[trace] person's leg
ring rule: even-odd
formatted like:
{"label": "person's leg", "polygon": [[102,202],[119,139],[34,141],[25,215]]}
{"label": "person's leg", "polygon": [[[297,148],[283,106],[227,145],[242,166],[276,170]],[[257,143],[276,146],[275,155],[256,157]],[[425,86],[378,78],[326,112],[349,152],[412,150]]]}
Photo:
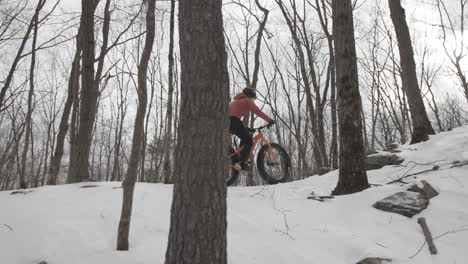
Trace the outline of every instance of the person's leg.
{"label": "person's leg", "polygon": [[240,145],[244,147],[240,154],[241,158],[240,159],[242,168],[245,169],[247,165],[246,162],[248,160],[249,154],[253,144],[253,140],[251,135],[240,119],[235,117],[231,117],[231,121],[230,130],[232,134],[234,134],[241,139]]}
{"label": "person's leg", "polygon": [[248,130],[247,130],[244,126],[245,130],[241,138],[241,142],[240,144],[244,146],[244,148],[241,152],[241,163],[242,169],[246,169],[248,164],[247,163],[251,149],[253,145],[253,139],[251,135]]}

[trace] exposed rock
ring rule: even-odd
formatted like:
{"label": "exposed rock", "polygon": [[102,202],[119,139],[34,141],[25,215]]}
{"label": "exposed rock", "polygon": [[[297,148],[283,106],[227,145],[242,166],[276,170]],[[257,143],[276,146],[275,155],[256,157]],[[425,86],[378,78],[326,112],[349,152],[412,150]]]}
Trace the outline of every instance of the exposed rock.
{"label": "exposed rock", "polygon": [[409,217],[411,217],[417,214],[426,208],[427,208],[429,202],[427,198],[422,194],[418,192],[407,191],[403,191],[394,194],[379,201],[374,204],[373,207],[383,211],[397,213]]}
{"label": "exposed rock", "polygon": [[317,170],[316,174],[320,175],[320,176],[325,174],[333,170],[333,168],[327,167],[321,167]]}
{"label": "exposed rock", "polygon": [[391,259],[383,258],[366,258],[355,264],[384,264],[391,263],[392,261]]}
{"label": "exposed rock", "polygon": [[379,169],[385,166],[390,165],[397,165],[401,164],[404,160],[404,159],[397,155],[392,153],[386,152],[382,152],[380,153],[375,154],[367,156],[366,155],[365,161],[366,169],[369,170]]}
{"label": "exposed rock", "polygon": [[422,194],[428,199],[430,199],[440,194],[439,193],[439,192],[425,180],[422,180],[419,184],[415,184],[411,186],[408,190],[409,191],[417,192]]}

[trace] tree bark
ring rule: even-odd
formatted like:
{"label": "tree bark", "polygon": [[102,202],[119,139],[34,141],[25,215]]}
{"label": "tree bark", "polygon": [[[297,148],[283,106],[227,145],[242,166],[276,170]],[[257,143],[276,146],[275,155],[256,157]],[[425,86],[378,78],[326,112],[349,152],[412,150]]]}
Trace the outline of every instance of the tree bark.
{"label": "tree bark", "polygon": [[144,135],[144,123],[147,104],[147,74],[148,64],[151,54],[155,37],[155,4],[156,0],[148,0],[148,4],[146,18],[146,37],[145,44],[138,69],[138,105],[134,128],[130,158],[126,177],[123,183],[123,202],[120,221],[118,229],[117,250],[128,250],[129,246],[129,241],[128,241],[132,209],[134,188],[137,177],[138,170],[138,166],[140,163],[142,143],[142,139]]}
{"label": "tree bark", "polygon": [[399,50],[401,67],[402,69],[402,85],[407,97],[412,121],[413,129],[411,144],[425,141],[429,139],[428,135],[435,134],[428,117],[426,111],[417,79],[413,48],[412,46],[410,34],[405,17],[405,11],[401,4],[400,0],[389,0],[390,14],[396,33]]}
{"label": "tree bark", "polygon": [[181,103],[180,120],[178,128],[178,140],[175,152],[175,181],[171,214],[171,222],[165,264],[227,264],[226,240],[226,190],[225,177],[227,173],[225,152],[228,145],[228,103],[229,83],[227,65],[227,58],[223,33],[222,0],[180,0],[179,5],[179,28],[181,63]]}
{"label": "tree bark", "polygon": [[364,164],[364,158],[365,152],[364,148],[362,123],[362,107],[359,89],[357,64],[355,43],[351,0],[333,1],[333,26],[335,38],[336,66],[338,115],[339,123],[339,141],[340,145],[339,156],[339,180],[337,185],[333,192],[335,194],[348,194],[361,191],[369,187],[367,176]]}
{"label": "tree bark", "polygon": [[95,54],[94,18],[94,15],[98,0],[92,1],[86,0],[82,0],[82,12],[80,26],[82,30],[83,56],[82,54],[82,76],[81,80],[82,84],[80,109],[79,118],[79,124],[77,138],[76,161],[73,168],[69,168],[73,171],[70,178],[70,183],[74,183],[89,180],[89,155],[92,137],[93,126],[95,118],[98,94],[99,92],[95,83],[95,72],[94,68]]}

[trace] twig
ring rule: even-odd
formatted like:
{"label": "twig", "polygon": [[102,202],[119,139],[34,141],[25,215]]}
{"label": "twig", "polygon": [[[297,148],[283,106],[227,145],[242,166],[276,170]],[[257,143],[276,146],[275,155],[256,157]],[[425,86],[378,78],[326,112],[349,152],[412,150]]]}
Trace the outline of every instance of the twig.
{"label": "twig", "polygon": [[406,167],[410,164],[416,165],[411,168],[413,168],[417,165],[422,165],[420,166],[427,165],[432,165],[439,162],[443,161],[447,161],[445,160],[437,160],[435,161],[434,161],[426,163],[418,163],[414,161],[410,161],[408,162],[404,165],[395,165],[395,167]]}
{"label": "twig", "polygon": [[388,248],[387,247],[381,244],[376,242],[376,244],[384,248]]}
{"label": "twig", "polygon": [[413,176],[421,174],[432,171],[439,170],[437,169],[432,168],[432,169],[425,170],[410,174],[406,175],[405,174],[399,178],[391,181],[386,184],[390,184],[398,182],[403,182],[403,179]]}
{"label": "twig", "polygon": [[276,207],[276,203],[274,197],[274,191],[271,196],[271,197],[273,204],[273,208],[278,212],[282,214],[285,230],[275,229],[276,232],[279,232],[283,234],[283,235],[287,235],[289,237],[293,240],[295,240],[295,238],[289,233],[290,229],[287,218],[287,212],[289,212],[289,211],[282,208],[278,208]]}
{"label": "twig", "polygon": [[406,171],[402,176],[397,179],[392,179],[391,177],[387,177],[393,180],[389,182],[386,184],[390,184],[398,182],[405,183],[403,180],[405,178],[421,174],[432,171],[441,170],[445,170],[457,167],[461,167],[467,165],[468,165],[468,161],[463,162],[455,164],[447,168],[441,168],[437,165],[430,169],[425,170],[410,174],[406,174],[408,173],[417,166],[420,165],[434,165],[432,164],[442,161],[446,161],[444,160],[438,160],[433,162],[425,163],[417,163],[413,161],[411,161],[404,165],[398,165],[396,166],[406,167],[410,164],[414,164],[411,168]]}
{"label": "twig", "polygon": [[5,226],[13,232],[14,232],[14,230],[11,226],[7,224],[2,224]]}
{"label": "twig", "polygon": [[264,192],[267,188],[268,190],[268,185],[264,185],[259,191],[249,196],[251,197],[255,197],[253,196],[259,195],[263,197],[265,196],[261,193]]}

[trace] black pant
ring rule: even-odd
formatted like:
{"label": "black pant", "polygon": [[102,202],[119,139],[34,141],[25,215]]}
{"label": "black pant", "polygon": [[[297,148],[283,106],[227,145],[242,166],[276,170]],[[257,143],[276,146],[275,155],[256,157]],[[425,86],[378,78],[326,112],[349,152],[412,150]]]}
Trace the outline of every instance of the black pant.
{"label": "black pant", "polygon": [[248,130],[239,118],[230,116],[230,132],[235,135],[241,139],[240,146],[244,146],[243,150],[240,153],[241,159],[240,157],[241,165],[244,169],[247,165],[246,162],[248,159],[250,151],[253,145],[253,140],[252,136]]}

